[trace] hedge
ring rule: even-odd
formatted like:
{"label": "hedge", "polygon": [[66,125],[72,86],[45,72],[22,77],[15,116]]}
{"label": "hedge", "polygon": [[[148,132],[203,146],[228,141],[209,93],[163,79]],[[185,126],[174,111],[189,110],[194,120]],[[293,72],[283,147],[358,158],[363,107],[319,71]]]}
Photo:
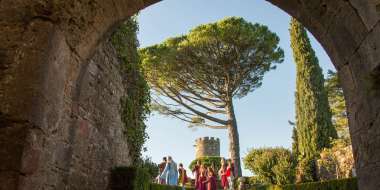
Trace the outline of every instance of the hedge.
{"label": "hedge", "polygon": [[151,178],[147,169],[139,167],[116,167],[111,170],[111,177],[110,186],[111,190],[127,190],[125,189],[132,190],[150,190],[150,186]]}
{"label": "hedge", "polygon": [[255,187],[248,189],[251,190],[358,190],[357,178],[348,178],[346,179],[331,180],[329,181],[315,182],[299,184],[283,185],[284,186],[274,185],[258,185]]}
{"label": "hedge", "polygon": [[[157,184],[151,184],[150,186],[150,190],[182,190],[182,187],[174,186],[163,185]],[[186,190],[194,190],[194,188],[185,187]]]}
{"label": "hedge", "polygon": [[[111,174],[110,187],[111,190],[182,190],[182,187],[156,184],[151,184],[151,179],[152,179],[149,173],[148,169],[140,167],[126,167],[122,166],[124,167],[116,167],[111,170]],[[187,187],[184,189],[189,190],[194,190],[194,188],[191,188]]]}

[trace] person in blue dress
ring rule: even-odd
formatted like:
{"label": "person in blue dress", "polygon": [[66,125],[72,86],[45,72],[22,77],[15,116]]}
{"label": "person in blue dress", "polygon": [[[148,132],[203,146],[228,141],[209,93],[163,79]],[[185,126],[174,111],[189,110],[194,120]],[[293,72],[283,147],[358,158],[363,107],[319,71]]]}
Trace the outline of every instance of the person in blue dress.
{"label": "person in blue dress", "polygon": [[173,160],[171,156],[168,156],[168,159],[165,167],[161,175],[160,174],[160,178],[165,180],[167,185],[171,185],[175,186],[178,185],[178,174],[177,165]]}

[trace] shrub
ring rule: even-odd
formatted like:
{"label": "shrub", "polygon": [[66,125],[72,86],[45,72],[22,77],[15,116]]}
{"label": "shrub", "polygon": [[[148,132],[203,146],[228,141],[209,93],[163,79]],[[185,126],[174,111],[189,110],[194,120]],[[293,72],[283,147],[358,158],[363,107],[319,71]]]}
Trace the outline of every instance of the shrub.
{"label": "shrub", "polygon": [[150,159],[152,158],[146,157],[143,159],[142,160],[142,167],[146,169],[147,169],[148,172],[150,176],[154,178],[154,177],[158,176],[159,172],[159,166]]}
{"label": "shrub", "polygon": [[285,184],[290,184],[294,182],[295,172],[295,166],[292,156],[291,152],[287,149],[283,148],[261,148],[257,149],[251,149],[250,151],[244,159],[244,163],[245,167],[251,171],[256,174],[256,180],[263,182],[263,183],[276,184],[280,185]]}
{"label": "shrub", "polygon": [[308,182],[317,181],[318,179],[316,170],[316,166],[315,159],[313,158],[303,158],[298,160],[298,164],[296,170],[296,183],[304,183]]}
{"label": "shrub", "polygon": [[203,164],[207,167],[211,167],[216,171],[218,171],[221,166],[221,161],[222,157],[204,157],[197,159],[193,160],[189,166],[189,169],[192,170],[194,166],[195,166],[198,160],[200,160],[202,164]]}
{"label": "shrub", "polygon": [[284,185],[283,186],[279,185],[256,185],[248,190],[358,190],[357,179],[355,178],[348,178],[346,179],[331,180],[329,181],[315,182],[298,184]]}
{"label": "shrub", "polygon": [[333,140],[333,146],[330,148],[323,149],[320,155],[320,159],[317,160],[317,166],[318,176],[320,180],[339,179],[345,178],[352,177],[352,170],[354,161],[351,144],[343,139]]}
{"label": "shrub", "polygon": [[148,190],[150,189],[150,185],[151,177],[149,174],[148,170],[144,168],[134,167],[115,167],[115,168],[111,170],[111,174],[110,189],[113,190],[126,190],[124,189],[133,190]]}

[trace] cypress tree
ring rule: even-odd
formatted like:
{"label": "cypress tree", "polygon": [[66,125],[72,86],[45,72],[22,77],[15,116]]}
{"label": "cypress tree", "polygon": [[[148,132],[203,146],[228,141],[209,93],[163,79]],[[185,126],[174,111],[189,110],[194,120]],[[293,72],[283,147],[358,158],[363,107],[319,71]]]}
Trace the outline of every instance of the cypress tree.
{"label": "cypress tree", "polygon": [[326,147],[330,147],[331,138],[337,138],[337,133],[332,124],[332,117],[329,105],[327,93],[324,87],[324,78],[321,67],[319,65],[318,60],[308,38],[305,28],[297,21],[293,18],[290,26],[291,42],[291,46],[293,50],[293,54],[297,69],[296,86],[296,120],[298,148],[298,159],[297,182],[304,182],[317,180],[314,160],[318,157],[321,150]]}
{"label": "cypress tree", "polygon": [[293,127],[292,136],[292,141],[293,139],[292,146],[292,153],[293,157],[297,157],[299,155],[298,148],[298,141],[297,130],[296,126]]}

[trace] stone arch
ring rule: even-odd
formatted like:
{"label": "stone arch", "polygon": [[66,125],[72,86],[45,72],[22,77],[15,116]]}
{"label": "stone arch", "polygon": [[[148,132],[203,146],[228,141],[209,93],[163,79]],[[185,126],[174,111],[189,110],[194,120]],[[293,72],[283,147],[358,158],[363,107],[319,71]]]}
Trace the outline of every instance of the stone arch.
{"label": "stone arch", "polygon": [[[63,179],[67,176],[75,177],[82,168],[69,167],[63,168],[57,167],[56,162],[62,161],[59,155],[45,154],[53,149],[69,147],[62,152],[69,152],[73,144],[67,144],[70,135],[58,141],[54,135],[57,130],[62,130],[63,135],[71,127],[79,127],[72,132],[86,130],[86,122],[81,123],[76,115],[81,111],[79,98],[83,89],[82,82],[91,67],[88,66],[101,49],[107,46],[105,42],[111,31],[125,19],[138,11],[158,1],[159,0],[77,0],[58,1],[38,0],[34,1],[14,0],[0,0],[0,7],[0,152],[0,189],[37,189],[41,188],[54,189],[65,189],[63,184],[55,186],[45,182],[49,180],[53,183]],[[380,50],[380,26],[379,22],[380,8],[378,0],[348,0],[344,1],[320,0],[267,0],[301,21],[318,39],[332,60],[341,78],[348,106],[350,128],[360,189],[365,190],[374,190],[380,187]],[[77,154],[75,159],[80,160],[83,155]],[[91,179],[85,178],[85,184],[91,183]],[[74,189],[83,189],[83,187],[70,186]],[[80,171],[85,175],[92,175],[84,171]],[[53,162],[45,163],[46,159]]]}

